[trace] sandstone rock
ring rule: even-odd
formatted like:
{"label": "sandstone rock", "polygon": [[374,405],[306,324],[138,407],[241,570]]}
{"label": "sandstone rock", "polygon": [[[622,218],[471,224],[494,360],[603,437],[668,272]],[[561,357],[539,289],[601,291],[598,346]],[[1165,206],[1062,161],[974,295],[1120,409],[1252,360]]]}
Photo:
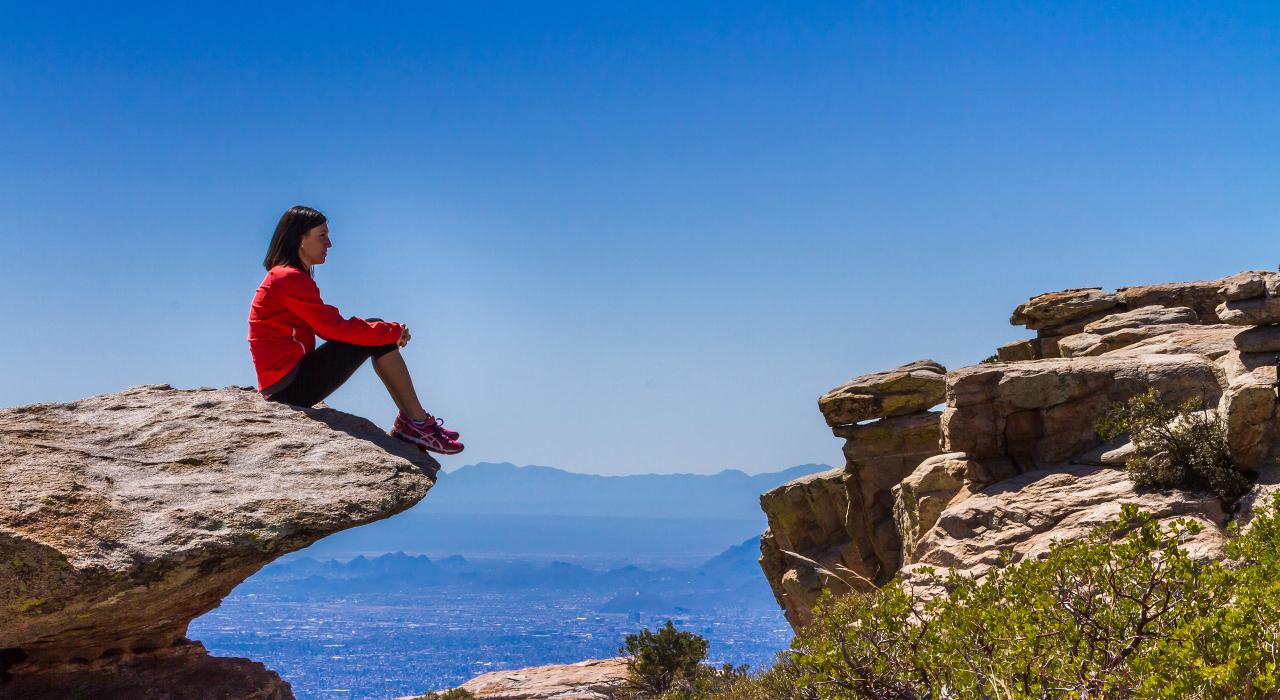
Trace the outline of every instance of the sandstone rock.
{"label": "sandstone rock", "polygon": [[[189,620],[215,607],[235,586],[270,561],[333,532],[390,516],[417,503],[432,484],[438,464],[364,420],[328,409],[299,410],[266,401],[250,389],[178,390],[155,384],[63,404],[45,403],[0,410],[0,557],[0,648],[8,651],[10,677],[35,685],[41,671],[120,658],[155,659],[183,643]],[[183,651],[193,674],[228,664],[204,658],[192,647]],[[166,669],[175,678],[187,671]]]}
{"label": "sandstone rock", "polygon": [[830,391],[819,399],[819,407],[830,426],[834,427],[876,418],[898,416],[925,410],[942,402],[945,385],[945,368],[930,360],[921,360],[886,371],[860,376]]}
{"label": "sandstone rock", "polygon": [[1217,323],[1215,308],[1223,299],[1217,290],[1223,285],[1223,280],[1208,280],[1123,287],[1116,290],[1116,294],[1121,304],[1130,309],[1149,306],[1174,307],[1185,307],[1193,309],[1202,323]]}
{"label": "sandstone rock", "polygon": [[1233,339],[1236,348],[1242,352],[1280,353],[1280,326],[1272,325],[1258,326],[1241,331],[1235,335]]}
{"label": "sandstone rock", "polygon": [[571,664],[543,666],[487,673],[466,682],[460,687],[482,700],[612,700],[625,684],[627,676],[626,660],[622,658],[591,659]]}
{"label": "sandstone rock", "polygon": [[1042,357],[1039,338],[1011,342],[997,348],[997,356],[1000,361],[1005,362],[1022,361],[1038,359]]}
{"label": "sandstone rock", "polygon": [[761,565],[779,603],[794,628],[809,623],[811,610],[824,586],[840,593],[849,590],[838,580],[828,580],[816,572],[813,566],[784,552],[793,552],[815,561],[829,570],[841,565],[872,581],[878,576],[880,565],[867,535],[855,540],[845,525],[849,508],[844,469],[839,468],[797,479],[764,494],[760,497],[761,507],[768,519],[769,527],[761,541]]}
{"label": "sandstone rock", "polygon": [[1062,467],[1032,471],[998,483],[945,509],[932,529],[922,539],[917,548],[917,562],[980,575],[997,565],[1002,552],[1011,553],[1013,562],[1045,555],[1054,540],[1076,540],[1088,534],[1091,530],[1117,518],[1124,503],[1132,503],[1160,519],[1187,518],[1201,523],[1205,528],[1187,547],[1194,557],[1205,559],[1222,557],[1227,539],[1225,528],[1227,518],[1218,499],[1211,495],[1184,491],[1138,492],[1122,470],[1069,464]]}
{"label": "sandstone rock", "polygon": [[1273,290],[1280,278],[1276,273],[1268,271],[1246,271],[1222,279],[1218,292],[1223,301],[1234,301],[1258,297],[1267,296],[1269,286]]}
{"label": "sandstone rock", "polygon": [[1167,326],[1171,324],[1195,324],[1199,322],[1195,311],[1187,307],[1169,307],[1147,306],[1108,315],[1098,320],[1088,323],[1083,328],[1084,332],[1103,335],[1119,330],[1149,326]]}
{"label": "sandstone rock", "polygon": [[795,552],[834,572],[842,567],[875,584],[883,584],[897,568],[901,555],[901,541],[894,521],[892,488],[913,471],[922,460],[939,453],[939,412],[926,412],[835,428],[836,434],[845,438],[846,467],[799,478],[761,496],[761,506],[768,517],[769,528],[761,542],[761,565],[786,616],[795,628],[808,623],[813,604],[824,587],[840,593],[849,589],[843,582],[819,574],[813,566],[783,552]]}
{"label": "sandstone rock", "polygon": [[1236,352],[1224,363],[1232,368],[1227,371],[1231,376],[1219,404],[1220,411],[1227,426],[1228,442],[1233,462],[1241,469],[1257,469],[1272,461],[1270,457],[1276,449],[1280,431],[1277,421],[1280,417],[1277,412],[1276,373],[1272,354],[1261,356]]}
{"label": "sandstone rock", "polygon": [[1215,360],[1234,350],[1234,338],[1240,331],[1240,327],[1222,324],[1184,327],[1139,341],[1125,347],[1105,353],[1109,356],[1126,356],[1139,357],[1144,355],[1159,354],[1169,355],[1196,354]]}
{"label": "sandstone rock", "polygon": [[1085,466],[1105,466],[1119,468],[1125,466],[1128,458],[1136,448],[1126,435],[1087,451],[1073,457],[1073,461]]}
{"label": "sandstone rock", "polygon": [[1248,326],[1280,323],[1280,296],[1268,296],[1231,301],[1226,301],[1216,307],[1217,317],[1224,323],[1234,325],[1243,325]]}
{"label": "sandstone rock", "polygon": [[212,657],[199,642],[180,642],[176,646],[154,651],[84,662],[59,662],[43,666],[35,673],[16,673],[6,682],[0,683],[0,697],[29,700],[48,698],[52,700],[209,700],[213,699],[258,700],[292,700],[293,696],[290,685],[260,663],[241,658]]}
{"label": "sandstone rock", "polygon": [[1059,352],[1062,357],[1079,357],[1099,355],[1132,345],[1146,339],[1167,334],[1179,330],[1190,329],[1196,327],[1188,324],[1178,324],[1174,325],[1154,325],[1120,328],[1103,334],[1086,332],[1065,337],[1057,341]]}
{"label": "sandstone rock", "polygon": [[893,514],[894,500],[892,488],[913,472],[922,461],[940,453],[940,415],[937,411],[893,418],[888,418],[868,424],[837,429],[836,434],[847,438],[844,451],[846,457],[845,482],[849,507],[847,512],[846,529],[863,550],[872,552],[876,559],[875,574],[869,577],[882,584],[896,568],[901,557],[901,542]]}
{"label": "sandstone rock", "polygon": [[1216,401],[1220,394],[1217,366],[1200,355],[1153,355],[1130,357],[1106,356],[978,365],[959,369],[948,375],[947,407],[942,416],[942,448],[949,452],[964,452],[976,459],[1009,456],[1023,469],[1060,463],[1100,443],[1095,430],[1096,421],[1113,404],[1154,387],[1168,400],[1179,401],[1193,397]]}
{"label": "sandstone rock", "polygon": [[915,546],[920,537],[931,529],[944,508],[995,481],[1010,477],[1018,472],[1008,460],[990,460],[990,466],[972,459],[962,453],[944,453],[925,460],[892,490],[895,501],[893,511],[902,545],[902,564],[913,563]]}
{"label": "sandstone rock", "polygon": [[1114,307],[1119,303],[1115,295],[1105,293],[1101,288],[1084,288],[1059,291],[1039,295],[1020,305],[1015,309],[1009,321],[1014,325],[1022,325],[1033,330],[1047,329],[1062,325],[1088,315]]}

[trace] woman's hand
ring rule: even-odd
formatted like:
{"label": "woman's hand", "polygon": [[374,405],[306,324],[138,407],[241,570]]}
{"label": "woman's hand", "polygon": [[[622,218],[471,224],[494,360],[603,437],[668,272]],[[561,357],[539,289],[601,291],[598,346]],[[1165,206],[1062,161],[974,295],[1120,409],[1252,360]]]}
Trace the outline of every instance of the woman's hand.
{"label": "woman's hand", "polygon": [[411,337],[410,332],[407,326],[403,326],[402,333],[400,338],[397,342],[398,347],[404,348],[410,341]]}

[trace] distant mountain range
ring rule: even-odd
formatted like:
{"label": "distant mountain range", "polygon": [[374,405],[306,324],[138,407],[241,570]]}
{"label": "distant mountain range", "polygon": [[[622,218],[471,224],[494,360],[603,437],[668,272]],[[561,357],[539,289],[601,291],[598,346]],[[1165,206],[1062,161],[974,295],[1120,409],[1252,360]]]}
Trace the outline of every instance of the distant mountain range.
{"label": "distant mountain range", "polygon": [[776,612],[770,588],[758,565],[759,543],[758,535],[694,567],[652,569],[629,565],[601,571],[562,561],[537,563],[517,560],[474,560],[455,555],[440,559],[398,552],[372,557],[360,556],[344,561],[297,557],[272,563],[240,587],[238,594],[267,593],[279,596],[337,596],[363,593],[390,594],[434,589],[497,593],[507,595],[527,595],[539,591],[554,591],[558,595],[594,595],[605,601],[596,608],[603,613],[674,613],[713,609],[724,606],[748,606]]}
{"label": "distant mountain range", "polygon": [[807,464],[757,476],[730,469],[711,475],[675,474],[604,476],[573,473],[549,467],[480,463],[443,474],[422,503],[399,516],[328,537],[302,553],[317,558],[342,558],[402,551],[417,555],[499,557],[603,563],[629,563],[659,566],[690,566],[724,550],[729,545],[760,534],[767,524],[758,502],[759,494],[804,475],[831,468],[825,465]]}

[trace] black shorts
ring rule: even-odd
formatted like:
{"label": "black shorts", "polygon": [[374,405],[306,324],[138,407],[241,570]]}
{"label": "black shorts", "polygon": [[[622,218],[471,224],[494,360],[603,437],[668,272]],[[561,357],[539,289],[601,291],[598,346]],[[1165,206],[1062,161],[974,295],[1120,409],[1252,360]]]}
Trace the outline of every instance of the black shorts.
{"label": "black shorts", "polygon": [[396,344],[376,346],[361,346],[338,341],[328,341],[303,357],[285,379],[262,391],[269,400],[300,406],[313,406],[326,398],[344,384],[367,359],[380,357],[398,348]]}

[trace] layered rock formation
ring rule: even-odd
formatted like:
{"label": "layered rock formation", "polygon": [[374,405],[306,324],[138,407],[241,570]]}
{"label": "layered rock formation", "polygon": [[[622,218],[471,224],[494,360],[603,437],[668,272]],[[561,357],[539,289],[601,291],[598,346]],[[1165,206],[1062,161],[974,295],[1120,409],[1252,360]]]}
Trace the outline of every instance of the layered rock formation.
{"label": "layered rock formation", "polygon": [[292,698],[288,685],[257,662],[210,657],[185,635],[189,621],[215,607],[239,583],[272,560],[337,531],[393,515],[417,503],[432,484],[438,463],[393,439],[368,421],[328,409],[300,410],[265,401],[249,389],[177,390],[158,384],[62,404],[38,404],[0,410],[0,614],[0,696],[67,698]]}
{"label": "layered rock formation", "polygon": [[[929,410],[945,398],[945,368],[933,361],[921,360],[891,370],[855,378],[819,398],[819,407],[836,437],[844,438],[845,467],[801,478],[760,497],[770,525],[761,542],[763,569],[791,624],[806,624],[815,597],[824,586],[842,590],[859,581],[882,584],[897,570],[902,542],[894,522],[892,487],[910,474],[921,462],[939,452],[940,413]],[[827,576],[795,554],[811,559],[829,571],[848,571],[838,579]]]}
{"label": "layered rock formation", "polygon": [[[1076,538],[1119,514],[1120,503],[1131,502],[1161,518],[1189,517],[1206,525],[1192,548],[1199,557],[1221,556],[1232,514],[1214,496],[1180,491],[1139,492],[1121,469],[1130,446],[1124,440],[1104,445],[1094,426],[1112,405],[1154,387],[1169,401],[1195,401],[1224,418],[1234,462],[1244,472],[1271,467],[1280,455],[1280,418],[1276,410],[1276,353],[1280,353],[1280,274],[1248,271],[1217,280],[1127,287],[1110,292],[1095,287],[1042,294],[1015,308],[1010,322],[1036,332],[1036,337],[1007,344],[997,350],[997,360],[946,372],[934,363],[918,363],[856,379],[819,398],[819,408],[839,437],[846,437],[846,467],[788,484],[761,497],[771,527],[763,538],[761,564],[791,624],[804,625],[819,590],[880,585],[905,567],[908,577],[925,564],[982,576],[1006,552],[1014,561],[1046,552],[1052,540]],[[875,429],[901,437],[878,441],[876,468],[868,470],[859,436]],[[906,428],[904,414],[936,431],[937,444],[924,445],[925,432]],[[941,384],[946,406],[940,414],[924,412],[932,403]],[[840,573],[839,566],[858,574],[836,580],[819,569]]]}

